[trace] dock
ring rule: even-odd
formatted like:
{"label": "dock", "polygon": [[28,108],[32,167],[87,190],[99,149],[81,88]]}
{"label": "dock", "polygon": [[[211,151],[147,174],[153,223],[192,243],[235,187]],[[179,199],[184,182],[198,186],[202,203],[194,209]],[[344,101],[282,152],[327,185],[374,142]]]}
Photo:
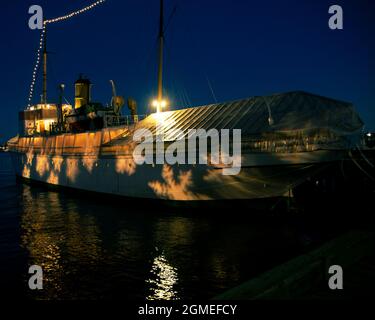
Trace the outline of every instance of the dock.
{"label": "dock", "polygon": [[[357,230],[346,233],[326,243],[312,251],[297,257],[262,274],[246,282],[215,297],[214,300],[246,300],[279,299],[344,299],[366,297],[375,283],[374,251],[375,237],[373,232]],[[331,265],[340,265],[343,270],[343,290],[331,290],[328,286],[328,280],[330,276],[328,270]]]}

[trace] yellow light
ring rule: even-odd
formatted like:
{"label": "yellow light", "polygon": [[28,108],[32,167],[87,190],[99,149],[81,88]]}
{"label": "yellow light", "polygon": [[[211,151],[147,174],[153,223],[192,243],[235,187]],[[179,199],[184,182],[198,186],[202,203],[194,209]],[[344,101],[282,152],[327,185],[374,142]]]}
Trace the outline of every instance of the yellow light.
{"label": "yellow light", "polygon": [[163,100],[162,100],[160,104],[162,108],[165,108],[167,105],[167,101]]}
{"label": "yellow light", "polygon": [[168,103],[166,100],[162,100],[160,101],[156,99],[152,101],[152,106],[158,109],[161,109],[167,107]]}

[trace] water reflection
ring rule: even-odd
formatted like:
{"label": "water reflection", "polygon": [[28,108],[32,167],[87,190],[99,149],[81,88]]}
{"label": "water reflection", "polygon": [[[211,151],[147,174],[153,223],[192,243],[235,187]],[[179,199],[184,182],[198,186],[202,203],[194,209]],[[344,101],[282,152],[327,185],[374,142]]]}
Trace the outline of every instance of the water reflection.
{"label": "water reflection", "polygon": [[[189,213],[181,213],[175,208],[159,210],[155,208],[146,207],[140,202],[130,205],[125,199],[116,204],[105,200],[93,201],[92,197],[81,197],[73,194],[52,192],[40,187],[17,184],[17,188],[13,187],[0,195],[0,201],[7,192],[20,199],[16,212],[20,212],[20,245],[23,249],[17,254],[24,255],[28,262],[24,269],[34,264],[41,265],[44,270],[44,289],[38,292],[30,292],[27,288],[28,275],[23,273],[17,276],[24,279],[25,294],[32,299],[109,299],[113,298],[130,299],[147,299],[158,300],[162,299],[211,298],[225,290],[251,278],[255,274],[270,267],[280,261],[284,261],[300,249],[296,229],[278,223],[246,221],[239,216],[229,218],[228,214],[212,217],[216,213],[204,214],[197,209]],[[0,216],[2,226],[6,224]]]}
{"label": "water reflection", "polygon": [[66,275],[74,275],[79,273],[81,267],[94,266],[98,263],[101,257],[100,237],[98,228],[92,216],[84,215],[79,215],[77,206],[72,202],[62,204],[60,194],[52,192],[34,193],[29,186],[23,186],[23,213],[21,217],[21,226],[22,230],[21,239],[21,246],[29,251],[29,265],[36,264],[42,266],[44,273],[44,286],[45,290],[41,296],[45,298],[53,298],[66,297],[67,292],[64,292],[65,281]]}
{"label": "water reflection", "polygon": [[61,277],[62,269],[61,262],[60,245],[58,241],[56,241],[55,237],[45,230],[46,223],[49,223],[45,220],[54,216],[53,210],[50,217],[48,208],[45,206],[46,202],[42,201],[34,201],[34,200],[29,188],[25,188],[23,194],[24,203],[27,204],[21,218],[21,227],[23,232],[21,235],[21,246],[29,251],[30,266],[36,264],[42,266],[44,273],[44,281],[48,296],[53,297],[57,296],[61,289],[60,282],[58,281]]}
{"label": "water reflection", "polygon": [[177,269],[170,265],[164,255],[160,255],[155,258],[151,270],[151,275],[154,277],[145,281],[151,285],[150,289],[151,293],[147,298],[149,300],[178,300],[178,293],[174,290],[174,286],[178,280]]}

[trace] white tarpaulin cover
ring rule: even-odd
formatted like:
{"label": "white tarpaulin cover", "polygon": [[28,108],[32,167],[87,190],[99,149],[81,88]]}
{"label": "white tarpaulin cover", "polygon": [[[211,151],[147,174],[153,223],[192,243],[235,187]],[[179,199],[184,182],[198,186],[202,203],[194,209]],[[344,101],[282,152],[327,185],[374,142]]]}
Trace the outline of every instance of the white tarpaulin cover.
{"label": "white tarpaulin cover", "polygon": [[[256,97],[230,102],[216,104],[173,111],[165,112],[158,115],[154,114],[139,122],[135,129],[146,128],[155,133],[156,124],[161,124],[165,133],[166,140],[170,137],[174,139],[176,129],[183,130],[186,135],[188,129],[242,129],[242,138],[257,136],[284,134],[292,135],[297,134],[307,135],[311,132],[328,132],[337,136],[351,136],[360,132],[363,127],[363,123],[352,104],[300,91],[279,94],[263,97]],[[180,135],[179,139],[186,137]]]}

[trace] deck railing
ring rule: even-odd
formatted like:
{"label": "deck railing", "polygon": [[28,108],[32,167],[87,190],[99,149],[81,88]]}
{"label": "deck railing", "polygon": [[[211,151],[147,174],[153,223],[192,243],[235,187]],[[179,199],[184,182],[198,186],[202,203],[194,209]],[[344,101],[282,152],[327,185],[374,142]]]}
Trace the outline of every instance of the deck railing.
{"label": "deck railing", "polygon": [[127,125],[125,126],[130,126],[135,124],[147,117],[147,115],[138,115],[130,116],[132,115],[122,116],[114,115],[110,113],[106,113],[103,118],[104,122],[104,127],[113,127]]}

